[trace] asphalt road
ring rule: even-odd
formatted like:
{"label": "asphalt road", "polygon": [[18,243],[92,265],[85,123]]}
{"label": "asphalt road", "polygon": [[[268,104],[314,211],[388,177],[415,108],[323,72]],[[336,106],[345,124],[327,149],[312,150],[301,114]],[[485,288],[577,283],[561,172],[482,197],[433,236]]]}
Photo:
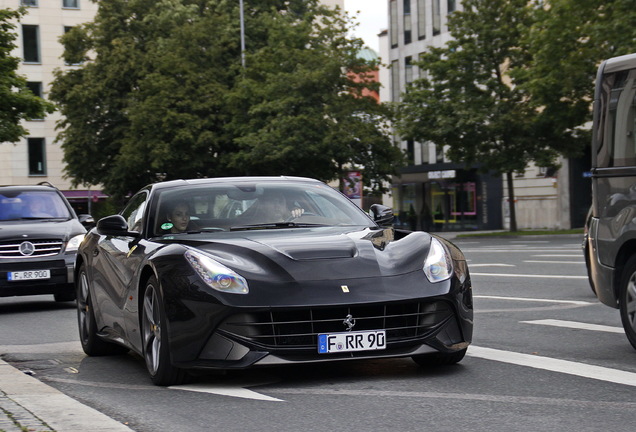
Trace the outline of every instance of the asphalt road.
{"label": "asphalt road", "polygon": [[132,355],[89,358],[84,355],[78,341],[74,304],[55,304],[51,297],[0,298],[0,352],[4,360],[72,397],[124,423],[136,431],[241,431],[245,430],[308,431],[363,430],[438,431],[465,430],[478,431],[587,431],[632,429],[636,416],[636,355],[622,331],[618,311],[598,303],[588,285],[579,237],[535,237],[508,239],[485,238],[454,241],[468,257],[475,297],[475,335],[467,356],[459,365],[431,370],[420,369],[409,359],[351,362],[335,364],[281,367],[201,376],[190,387],[158,388],[149,383],[142,360]]}

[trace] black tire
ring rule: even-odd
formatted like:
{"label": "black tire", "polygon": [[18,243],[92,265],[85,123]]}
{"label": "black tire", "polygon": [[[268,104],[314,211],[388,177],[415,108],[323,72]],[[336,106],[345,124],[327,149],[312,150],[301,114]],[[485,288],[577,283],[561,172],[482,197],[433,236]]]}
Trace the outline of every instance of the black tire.
{"label": "black tire", "polygon": [[632,256],[627,262],[623,270],[619,292],[619,306],[621,319],[625,333],[632,346],[636,349],[636,256]]}
{"label": "black tire", "polygon": [[444,353],[440,352],[429,354],[425,354],[412,357],[412,360],[420,366],[425,367],[435,367],[452,365],[457,363],[461,361],[464,357],[467,351],[467,347],[465,349],[458,351],[450,353]]}
{"label": "black tire", "polygon": [[77,289],[76,293],[77,301],[78,321],[80,341],[83,349],[86,354],[90,356],[100,356],[120,354],[127,352],[129,350],[122,346],[108,342],[100,338],[97,333],[97,328],[92,301],[92,297],[90,293],[88,277],[83,263],[78,274]]}
{"label": "black tire", "polygon": [[166,386],[182,384],[186,381],[187,375],[184,370],[173,366],[170,359],[169,344],[166,326],[166,316],[163,302],[156,278],[152,276],[147,282],[144,291],[142,310],[141,325],[143,348],[143,353],[147,369],[154,384],[160,386]]}

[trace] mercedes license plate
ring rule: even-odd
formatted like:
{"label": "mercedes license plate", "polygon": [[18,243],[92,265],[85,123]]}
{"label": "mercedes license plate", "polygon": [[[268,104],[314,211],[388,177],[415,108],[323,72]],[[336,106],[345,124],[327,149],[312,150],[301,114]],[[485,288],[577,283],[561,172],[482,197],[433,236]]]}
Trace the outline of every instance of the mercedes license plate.
{"label": "mercedes license plate", "polygon": [[372,331],[359,331],[322,334],[318,334],[318,353],[330,353],[347,352],[371,350],[380,350],[386,348],[386,330],[374,330]]}
{"label": "mercedes license plate", "polygon": [[50,279],[50,270],[31,270],[27,271],[8,272],[8,280],[11,281],[36,280],[43,279]]}

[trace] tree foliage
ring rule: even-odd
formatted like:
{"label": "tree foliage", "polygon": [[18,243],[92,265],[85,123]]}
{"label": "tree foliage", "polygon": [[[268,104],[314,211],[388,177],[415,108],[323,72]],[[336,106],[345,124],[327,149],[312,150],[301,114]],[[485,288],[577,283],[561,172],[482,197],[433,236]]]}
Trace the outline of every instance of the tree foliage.
{"label": "tree foliage", "polygon": [[601,2],[594,0],[550,0],[542,2],[544,6],[534,8],[535,19],[532,26],[527,28],[522,43],[531,55],[528,63],[513,73],[521,82],[531,97],[528,102],[540,113],[540,134],[555,147],[566,152],[582,148],[590,143],[588,122],[592,120],[592,104],[595,78],[598,66],[606,58],[636,52],[636,11],[633,0],[609,0]]}
{"label": "tree foliage", "polygon": [[29,133],[22,125],[22,121],[37,118],[43,118],[46,113],[53,111],[53,105],[34,95],[27,86],[27,80],[16,72],[21,59],[11,56],[11,52],[17,47],[14,42],[17,36],[15,21],[20,19],[24,15],[24,10],[0,9],[0,143],[9,142],[16,142]]}
{"label": "tree foliage", "polygon": [[102,0],[95,21],[73,29],[63,37],[67,62],[82,62],[82,67],[57,75],[51,96],[60,106],[64,119],[60,124],[67,174],[77,183],[102,184],[109,193],[124,195],[154,180],[235,175],[305,175],[328,181],[340,178],[346,166],[363,167],[367,186],[379,188],[401,160],[401,153],[394,148],[382,126],[387,114],[386,109],[360,94],[363,87],[374,84],[356,83],[347,77],[347,69],[363,74],[377,66],[356,57],[362,41],[346,38],[348,21],[315,0],[251,0],[245,3],[246,68],[241,67],[239,2],[226,0]]}
{"label": "tree foliage", "polygon": [[[523,170],[528,162],[534,160],[544,165],[552,164],[557,154],[546,142],[535,139],[536,113],[525,101],[528,97],[509,72],[529,61],[527,52],[520,48],[523,30],[532,24],[532,16],[527,0],[464,0],[464,10],[455,12],[449,18],[449,30],[453,38],[444,47],[431,49],[420,57],[420,79],[414,81],[404,95],[402,104],[398,108],[399,121],[398,128],[402,136],[423,142],[428,141],[448,148],[447,154],[451,160],[464,162],[469,165],[479,165],[483,170],[507,174],[510,186],[513,172]],[[516,229],[513,206],[511,205],[511,228]],[[514,195],[509,200],[514,203]]]}

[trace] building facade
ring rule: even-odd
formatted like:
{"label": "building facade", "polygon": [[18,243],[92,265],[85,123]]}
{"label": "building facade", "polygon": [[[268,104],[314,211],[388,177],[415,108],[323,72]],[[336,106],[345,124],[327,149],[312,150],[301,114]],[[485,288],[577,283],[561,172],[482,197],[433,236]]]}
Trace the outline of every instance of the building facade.
{"label": "building facade", "polygon": [[[17,46],[13,56],[23,59],[17,72],[27,78],[29,87],[37,95],[46,100],[54,77],[54,70],[72,68],[77,66],[63,64],[63,47],[59,41],[60,37],[73,27],[92,20],[97,10],[97,5],[89,0],[0,0],[0,8],[16,9],[22,6],[27,6],[27,13],[16,26],[18,37],[15,42]],[[35,184],[46,181],[56,186],[66,194],[77,209],[87,214],[91,201],[104,198],[99,188],[75,190],[71,189],[70,180],[64,177],[63,154],[60,143],[56,141],[55,125],[60,118],[59,113],[55,112],[42,119],[34,119],[23,124],[30,134],[16,143],[0,143],[0,184]]]}
{"label": "building facade", "polygon": [[[508,192],[503,178],[481,173],[475,168],[453,163],[446,159],[444,149],[429,143],[403,141],[394,137],[408,157],[408,164],[393,180],[391,197],[384,202],[393,206],[399,216],[399,223],[406,228],[439,231],[505,229],[509,227]],[[429,47],[442,47],[451,39],[447,24],[449,15],[462,9],[461,0],[387,0],[389,29],[380,33],[380,56],[387,67],[380,72],[381,89],[380,98],[382,102],[398,102],[408,84],[419,77],[419,70],[414,64]],[[586,159],[572,161],[563,159],[560,170],[554,171],[530,165],[514,180],[517,223],[519,229],[563,229],[582,226],[589,201],[589,182],[583,177]]]}

